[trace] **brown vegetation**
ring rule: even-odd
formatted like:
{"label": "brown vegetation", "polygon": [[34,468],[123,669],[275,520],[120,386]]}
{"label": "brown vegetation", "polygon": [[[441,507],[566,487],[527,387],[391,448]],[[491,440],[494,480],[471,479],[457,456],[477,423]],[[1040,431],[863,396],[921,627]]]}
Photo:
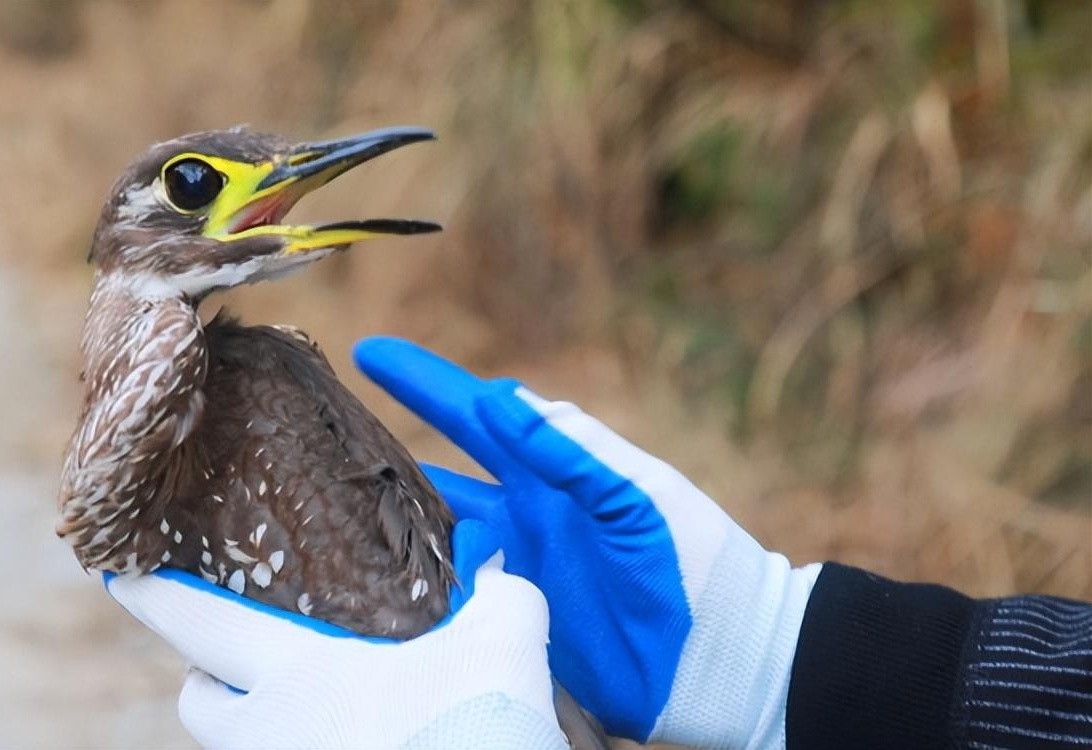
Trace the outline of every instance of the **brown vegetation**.
{"label": "brown vegetation", "polygon": [[[1062,0],[888,0],[877,4],[847,0],[587,0],[583,2],[161,2],[10,2],[0,6],[0,260],[0,328],[8,345],[0,478],[21,493],[4,515],[7,577],[30,555],[41,606],[19,608],[0,620],[0,659],[20,653],[31,678],[4,705],[68,711],[99,743],[181,742],[169,706],[178,683],[170,659],[150,668],[132,645],[156,643],[127,622],[92,584],[67,577],[74,564],[63,545],[40,542],[51,532],[52,480],[76,410],[76,342],[90,276],[82,260],[105,191],[130,157],[155,139],[243,122],[304,139],[408,122],[433,127],[441,141],[401,152],[342,179],[297,210],[312,217],[421,216],[444,222],[443,236],[364,245],[293,280],[234,293],[229,303],[249,320],[292,322],[315,334],[341,372],[423,458],[468,464],[352,372],[346,352],[357,337],[378,331],[409,336],[485,374],[516,374],[547,395],[572,399],[695,478],[764,543],[800,561],[833,558],[900,578],[940,581],[981,597],[1031,590],[1092,599],[1092,75],[1087,46],[1090,5]],[[0,737],[35,744],[86,739],[76,728],[47,730],[29,714],[0,722]],[[63,668],[103,684],[95,699],[55,689]],[[157,696],[135,734],[118,728],[140,694]],[[120,665],[132,684],[113,688],[97,671]]]}

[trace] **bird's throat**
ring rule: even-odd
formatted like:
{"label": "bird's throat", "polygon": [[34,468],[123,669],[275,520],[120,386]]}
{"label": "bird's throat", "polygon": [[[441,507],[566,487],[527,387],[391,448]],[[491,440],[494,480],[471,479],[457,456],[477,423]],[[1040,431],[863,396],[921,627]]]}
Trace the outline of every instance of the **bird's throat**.
{"label": "bird's throat", "polygon": [[84,359],[84,401],[80,419],[66,454],[60,493],[61,518],[56,531],[72,545],[84,567],[121,572],[146,572],[158,566],[162,542],[159,534],[151,533],[163,506],[169,501],[180,465],[185,458],[185,439],[199,424],[204,406],[203,386],[207,368],[207,354],[200,320],[191,304],[182,297],[141,297],[120,279],[100,277],[92,294],[81,347]]}

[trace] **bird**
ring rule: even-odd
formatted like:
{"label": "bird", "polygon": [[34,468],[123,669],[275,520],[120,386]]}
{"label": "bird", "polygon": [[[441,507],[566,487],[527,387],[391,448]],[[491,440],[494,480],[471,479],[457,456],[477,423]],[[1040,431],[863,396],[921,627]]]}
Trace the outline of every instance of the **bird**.
{"label": "bird", "polygon": [[[88,256],[95,278],[81,338],[83,401],[62,469],[57,530],[85,569],[130,576],[175,567],[264,604],[318,618],[361,634],[407,640],[426,632],[449,612],[451,586],[458,585],[451,560],[452,512],[404,447],[339,380],[314,340],[298,328],[280,325],[245,325],[222,310],[205,323],[197,309],[210,294],[245,284],[277,279],[363,240],[385,235],[417,235],[440,230],[434,222],[404,219],[368,219],[312,225],[281,223],[296,201],[346,171],[402,146],[434,139],[433,131],[418,127],[391,127],[339,139],[295,143],[281,136],[238,127],[190,134],[154,145],[136,158],[115,183],[100,215]],[[576,748],[607,747],[596,721],[558,688],[559,721]]]}
{"label": "bird", "polygon": [[377,233],[414,234],[440,229],[431,222],[376,220],[301,227],[277,223],[301,196],[336,175],[394,148],[434,137],[424,128],[394,128],[345,139],[294,146],[282,138],[239,129],[192,134],[151,147],[121,176],[101,214],[89,256],[97,272],[82,337],[84,402],[62,471],[59,535],[71,544],[83,567],[116,573],[148,573],[162,566],[183,569],[251,598],[373,635],[404,639],[420,634],[446,613],[453,576],[450,555],[451,514],[402,446],[339,381],[316,345],[298,328],[262,326],[246,327],[223,313],[203,325],[197,307],[213,291],[283,275]]}

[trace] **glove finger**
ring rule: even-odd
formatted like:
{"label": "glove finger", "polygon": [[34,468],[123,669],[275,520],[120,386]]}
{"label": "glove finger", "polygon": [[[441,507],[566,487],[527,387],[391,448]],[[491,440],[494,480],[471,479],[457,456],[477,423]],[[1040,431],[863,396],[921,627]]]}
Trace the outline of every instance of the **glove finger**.
{"label": "glove finger", "polygon": [[450,608],[452,614],[456,613],[473,594],[476,574],[500,549],[500,537],[496,530],[481,521],[471,520],[464,520],[455,525],[452,541],[452,545],[458,584],[452,588]]}
{"label": "glove finger", "polygon": [[464,475],[445,468],[428,464],[421,464],[422,470],[451,508],[458,519],[473,518],[491,523],[501,521],[506,515],[503,489],[495,484]]}
{"label": "glove finger", "polygon": [[236,691],[200,669],[190,668],[179,697],[178,708],[179,719],[185,728],[202,747],[236,746],[238,742],[231,737],[241,722],[246,695]]}
{"label": "glove finger", "polygon": [[373,337],[359,341],[353,349],[354,362],[360,370],[397,400],[437,429],[488,471],[500,479],[505,457],[482,426],[476,414],[474,404],[489,384],[456,364],[410,342],[391,337]]}
{"label": "glove finger", "polygon": [[655,477],[657,472],[675,477],[678,472],[629,443],[571,403],[546,401],[522,386],[498,383],[489,395],[479,400],[477,409],[483,423],[500,445],[547,484],[568,494],[588,513],[603,522],[633,530],[661,528],[663,520],[644,487],[639,486],[643,477]]}
{"label": "glove finger", "polygon": [[509,637],[514,633],[544,646],[548,643],[549,611],[545,597],[535,585],[524,578],[504,572],[502,568],[502,554],[498,553],[482,564],[475,575],[475,596],[467,602],[466,610],[458,627],[473,631],[477,637],[484,633],[494,634],[498,637]]}
{"label": "glove finger", "polygon": [[109,593],[132,614],[166,640],[191,664],[240,690],[249,691],[260,677],[263,666],[283,661],[284,654],[298,652],[302,645],[301,641],[320,633],[325,635],[352,636],[348,631],[318,620],[271,607],[243,597],[180,570],[166,569],[145,576],[113,576],[106,581]]}
{"label": "glove finger", "polygon": [[[478,409],[484,424],[507,450],[546,483],[565,492],[611,534],[611,543],[649,551],[657,546],[677,555],[687,592],[703,591],[706,574],[730,537],[734,549],[762,547],[739,526],[722,509],[674,467],[642,451],[572,404],[546,401],[522,386],[510,390],[498,386],[492,396],[480,400]],[[536,509],[514,503],[510,513],[536,513]]]}

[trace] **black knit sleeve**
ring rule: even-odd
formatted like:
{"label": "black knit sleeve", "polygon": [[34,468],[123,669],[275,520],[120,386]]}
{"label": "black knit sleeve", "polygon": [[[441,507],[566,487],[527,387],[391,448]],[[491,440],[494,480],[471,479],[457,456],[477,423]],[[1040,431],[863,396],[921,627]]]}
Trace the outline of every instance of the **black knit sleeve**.
{"label": "black knit sleeve", "polygon": [[1092,749],[1092,605],[1049,597],[1035,596],[976,601],[941,586],[897,583],[855,568],[828,563],[818,578],[807,607],[794,660],[788,699],[786,729],[788,750],[927,750],[934,748]]}

